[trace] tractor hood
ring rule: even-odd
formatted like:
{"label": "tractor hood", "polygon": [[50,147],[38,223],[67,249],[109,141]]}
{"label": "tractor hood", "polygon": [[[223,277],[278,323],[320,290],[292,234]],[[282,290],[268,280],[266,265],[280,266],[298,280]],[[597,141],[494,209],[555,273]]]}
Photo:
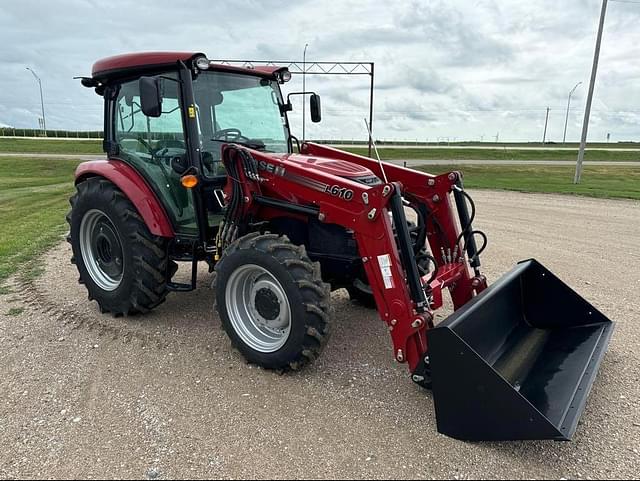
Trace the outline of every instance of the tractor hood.
{"label": "tractor hood", "polygon": [[377,185],[383,182],[369,169],[347,161],[326,157],[314,156],[299,154],[289,154],[279,157],[283,160],[293,162],[302,167],[332,175],[368,185]]}

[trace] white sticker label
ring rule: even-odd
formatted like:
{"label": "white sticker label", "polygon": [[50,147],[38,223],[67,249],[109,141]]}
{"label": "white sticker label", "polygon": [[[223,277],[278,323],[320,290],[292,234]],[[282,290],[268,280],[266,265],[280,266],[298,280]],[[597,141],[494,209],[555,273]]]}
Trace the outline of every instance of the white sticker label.
{"label": "white sticker label", "polygon": [[382,255],[378,256],[378,261],[381,268],[386,267],[391,267],[392,263],[391,265],[390,255],[386,254],[387,255]]}
{"label": "white sticker label", "polygon": [[377,257],[380,269],[381,274],[383,278],[384,284],[386,289],[390,289],[394,288],[393,276],[391,268],[392,266],[390,255],[386,254]]}

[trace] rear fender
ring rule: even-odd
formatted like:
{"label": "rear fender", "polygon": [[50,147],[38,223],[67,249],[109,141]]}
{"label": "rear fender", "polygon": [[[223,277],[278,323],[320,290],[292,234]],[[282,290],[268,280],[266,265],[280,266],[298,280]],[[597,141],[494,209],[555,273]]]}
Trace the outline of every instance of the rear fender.
{"label": "rear fender", "polygon": [[175,237],[175,232],[165,210],[155,194],[142,177],[134,168],[119,160],[102,160],[86,162],[79,165],[75,173],[75,181],[76,185],[92,177],[103,177],[117,186],[134,205],[152,234],[169,238]]}

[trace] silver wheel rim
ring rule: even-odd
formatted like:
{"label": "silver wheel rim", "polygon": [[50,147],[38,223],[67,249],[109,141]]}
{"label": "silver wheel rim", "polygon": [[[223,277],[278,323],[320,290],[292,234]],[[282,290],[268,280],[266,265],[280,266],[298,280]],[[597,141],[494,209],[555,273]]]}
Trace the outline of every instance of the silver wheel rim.
{"label": "silver wheel rim", "polygon": [[121,246],[117,231],[108,216],[99,210],[94,209],[87,212],[81,221],[79,238],[80,242],[80,248],[84,264],[93,282],[100,288],[106,291],[112,291],[118,288],[122,281],[124,269],[124,260]]}
{"label": "silver wheel rim", "polygon": [[256,351],[263,353],[272,353],[282,348],[288,340],[291,330],[291,310],[288,298],[279,281],[265,269],[256,265],[248,264],[239,267],[231,274],[225,289],[225,305],[233,329],[243,342]]}

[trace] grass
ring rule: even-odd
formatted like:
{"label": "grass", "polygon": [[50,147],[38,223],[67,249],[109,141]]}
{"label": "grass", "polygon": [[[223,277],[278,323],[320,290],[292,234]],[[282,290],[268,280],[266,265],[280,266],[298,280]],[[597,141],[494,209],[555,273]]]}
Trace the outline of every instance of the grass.
{"label": "grass", "polygon": [[[576,161],[579,150],[558,151],[544,150],[491,149],[458,149],[454,148],[448,149],[428,148],[401,148],[395,149],[377,148],[382,160],[450,160],[531,160]],[[616,151],[587,151],[585,153],[585,161],[640,161],[640,152]],[[367,148],[345,148],[347,151],[366,156],[368,152]]]}
{"label": "grass", "polygon": [[12,308],[8,311],[7,315],[10,316],[17,316],[23,313],[24,312],[24,308]]}
{"label": "grass", "polygon": [[[68,228],[64,218],[69,208],[68,199],[73,190],[73,172],[78,162],[70,160],[35,158],[0,158],[0,294],[7,294],[9,289],[1,283],[20,269],[22,278],[32,279],[42,272],[41,266],[31,261],[48,248],[58,243]],[[473,165],[465,166],[437,165],[418,168],[433,173],[441,173],[453,170],[462,170],[465,176],[465,185],[470,188],[489,189],[499,189],[528,192],[575,194],[595,197],[640,199],[640,167],[619,166],[605,167],[585,166],[582,184],[577,186],[573,184],[573,168],[568,166],[489,166]]]}
{"label": "grass", "polygon": [[[73,190],[73,172],[78,162],[67,160],[35,159],[20,158],[4,159],[0,158],[0,243],[0,284],[19,269],[24,264],[52,245],[56,244],[67,230],[65,215],[69,208],[68,199]],[[37,266],[32,266],[24,271],[26,276],[31,277],[37,274]]]}
{"label": "grass", "polygon": [[62,140],[40,139],[0,138],[0,153],[31,153],[54,154],[99,154],[103,152],[102,147],[102,140]]}
{"label": "grass", "polygon": [[[578,149],[565,151],[543,150],[517,150],[517,144],[501,147],[496,145],[496,149],[416,148],[401,148],[395,149],[382,147],[378,149],[383,160],[410,160],[414,159],[437,160],[562,160],[576,161]],[[0,138],[0,153],[85,154],[99,154],[103,153],[101,140],[63,140],[39,139]],[[608,151],[587,151],[584,158],[588,161],[640,161],[640,152]],[[351,147],[344,150],[367,156],[367,147]]]}
{"label": "grass", "polygon": [[573,184],[574,168],[562,166],[489,166],[471,165],[467,166],[439,165],[430,165],[417,168],[420,170],[432,173],[442,173],[458,170],[463,171],[465,187],[483,189],[499,189],[524,192],[551,193],[569,194],[605,198],[626,198],[640,200],[640,167],[626,167],[622,166],[604,167],[588,166],[584,168],[581,184],[577,185]]}

